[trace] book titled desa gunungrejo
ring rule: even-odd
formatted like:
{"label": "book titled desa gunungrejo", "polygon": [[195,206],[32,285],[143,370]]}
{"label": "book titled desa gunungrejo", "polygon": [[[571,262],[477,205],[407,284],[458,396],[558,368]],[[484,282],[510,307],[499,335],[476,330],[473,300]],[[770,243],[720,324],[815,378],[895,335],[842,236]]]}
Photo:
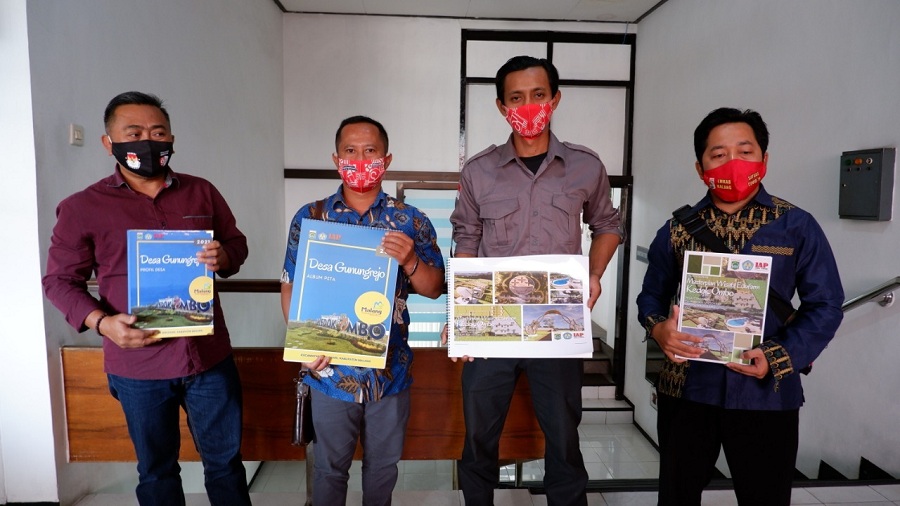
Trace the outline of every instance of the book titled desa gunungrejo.
{"label": "book titled desa gunungrejo", "polygon": [[373,368],[384,368],[389,343],[398,265],[395,259],[386,254],[380,245],[386,230],[354,225],[308,219],[302,219],[288,318],[284,356],[285,361],[308,362],[324,355],[332,358],[330,363]]}
{"label": "book titled desa gunungrejo", "polygon": [[148,330],[157,330],[155,337],[164,338],[209,335],[213,333],[214,299],[214,274],[195,256],[204,246],[213,240],[213,230],[127,230],[128,272],[128,305],[130,313],[138,317],[133,327]]}

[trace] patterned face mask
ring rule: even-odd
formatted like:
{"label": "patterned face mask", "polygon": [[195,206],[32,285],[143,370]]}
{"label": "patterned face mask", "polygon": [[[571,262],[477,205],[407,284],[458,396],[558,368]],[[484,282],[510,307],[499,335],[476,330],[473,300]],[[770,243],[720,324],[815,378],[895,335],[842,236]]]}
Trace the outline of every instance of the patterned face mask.
{"label": "patterned face mask", "polygon": [[733,159],[720,166],[703,172],[701,178],[715,196],[725,202],[738,202],[751,195],[766,174],[766,164],[762,161],[750,161],[738,159]]}
{"label": "patterned face mask", "polygon": [[546,129],[549,124],[553,109],[550,101],[542,104],[537,104],[533,103],[514,108],[507,108],[506,119],[513,129],[522,137],[528,139],[533,139],[537,137]]}
{"label": "patterned face mask", "polygon": [[116,143],[110,139],[113,155],[121,167],[137,175],[147,178],[153,178],[166,174],[170,157],[173,151],[173,142],[167,142],[146,140]]}
{"label": "patterned face mask", "polygon": [[345,186],[358,193],[365,193],[377,187],[382,181],[385,172],[384,157],[372,160],[352,160],[338,159],[339,166],[338,171],[341,178]]}

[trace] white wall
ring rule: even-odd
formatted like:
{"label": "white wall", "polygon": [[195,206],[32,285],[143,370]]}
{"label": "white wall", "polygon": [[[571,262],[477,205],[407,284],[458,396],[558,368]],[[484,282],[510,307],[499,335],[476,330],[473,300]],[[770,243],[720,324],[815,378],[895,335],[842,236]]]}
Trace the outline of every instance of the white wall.
{"label": "white wall", "polygon": [[[291,168],[330,169],[336,128],[343,118],[357,114],[368,115],[384,124],[389,134],[394,155],[392,170],[457,171],[459,167],[460,34],[463,28],[518,30],[588,31],[622,33],[625,25],[594,23],[494,22],[470,20],[326,15],[286,14],[284,18],[284,118],[285,166]],[[322,195],[287,198],[288,208],[293,200],[301,205]],[[484,106],[502,121],[492,102]],[[483,141],[484,145],[503,142],[503,138]]]}
{"label": "white wall", "polygon": [[[333,169],[330,156],[334,150],[334,133],[341,119],[356,114],[368,115],[384,124],[389,134],[393,155],[392,170],[417,171],[459,171],[460,162],[459,144],[460,44],[462,28],[485,29],[580,31],[622,33],[626,25],[595,23],[497,22],[470,20],[325,15],[287,14],[284,18],[285,127],[284,134],[286,168]],[[323,195],[310,192],[301,195],[289,194],[286,199],[287,209],[296,203],[296,208]],[[492,100],[481,107],[499,122],[503,122]],[[479,140],[472,154],[492,143],[506,142],[504,138]]]}
{"label": "white wall", "polygon": [[57,501],[53,433],[44,330],[42,297],[40,285],[41,274],[37,208],[37,183],[35,175],[34,133],[31,128],[32,118],[26,4],[25,0],[0,3],[0,53],[4,68],[0,84],[0,149],[5,155],[5,181],[0,187],[0,214],[3,218],[3,236],[16,244],[4,251],[4,261],[0,263],[0,276],[4,281],[4,289],[0,291],[0,319],[6,323],[0,341],[0,384],[7,387],[0,389],[0,502]]}
{"label": "white wall", "polygon": [[[100,146],[103,111],[109,99],[120,92],[134,89],[155,93],[164,99],[171,116],[176,149],[173,168],[211,180],[225,196],[250,244],[250,257],[237,278],[275,278],[283,249],[281,218],[283,211],[282,27],[280,10],[269,0],[214,0],[135,2],[108,0],[79,0],[70,2],[28,2],[28,41],[30,45],[33,124],[25,116],[9,127],[5,113],[2,129],[15,131],[24,141],[34,132],[34,149],[25,141],[3,151],[9,156],[30,155],[33,159],[10,164],[24,178],[37,176],[36,204],[32,202],[30,220],[20,223],[41,241],[27,257],[44,267],[57,202],[110,173],[114,164]],[[87,491],[130,489],[137,483],[133,464],[67,464],[58,348],[62,345],[99,345],[101,340],[90,332],[78,336],[48,302],[43,303],[45,314],[34,319],[46,324],[46,339],[21,333],[15,339],[42,344],[39,360],[26,361],[28,381],[14,382],[50,390],[54,438],[22,438],[29,446],[55,442],[60,503],[69,503]],[[222,299],[235,346],[275,345],[284,333],[276,294],[265,299],[226,293]],[[9,473],[30,473],[57,491],[51,465],[28,466],[31,452],[20,452],[5,461],[9,500],[30,501],[51,500],[26,483],[14,483]],[[67,145],[67,126],[71,121],[85,126],[85,146],[75,147]],[[26,80],[18,84],[25,92],[3,94],[4,100],[14,96],[22,106],[30,105]],[[14,434],[1,425],[5,456],[15,447]],[[40,291],[39,273],[33,273],[25,288]],[[27,328],[30,334],[45,334],[38,324]],[[40,419],[49,424],[50,414],[42,411]],[[4,191],[20,191],[13,185],[3,185]],[[24,321],[22,314],[5,321]],[[28,68],[23,66],[21,75],[28,76]],[[13,490],[26,495],[13,498]],[[19,214],[29,210],[22,204]],[[26,2],[16,2],[20,10]]]}
{"label": "white wall", "polygon": [[[665,3],[641,23],[637,46],[634,145],[635,199],[632,238],[635,245],[648,246],[656,230],[676,207],[699,200],[705,192],[693,170],[692,133],[697,124],[710,110],[722,106],[756,109],[767,122],[771,133],[769,172],[764,183],[769,191],[811,212],[825,229],[836,255],[848,299],[897,275],[895,253],[900,246],[900,235],[894,223],[838,220],[838,159],[842,151],[900,145],[900,103],[897,99],[897,84],[900,79],[900,32],[900,3],[893,0],[752,1],[684,0]],[[816,476],[820,458],[849,475],[855,477],[861,455],[900,477],[900,436],[895,429],[900,407],[893,399],[900,388],[900,375],[896,375],[898,308],[884,309],[871,305],[848,314],[834,341],[817,361],[812,375],[804,379],[807,403],[801,411],[801,451],[798,468],[809,476]],[[634,302],[629,306],[629,335],[626,396],[637,404],[636,422],[655,436],[655,413],[648,405],[649,390],[644,377],[642,330],[637,324]],[[632,260],[630,300],[638,294],[646,265]]]}

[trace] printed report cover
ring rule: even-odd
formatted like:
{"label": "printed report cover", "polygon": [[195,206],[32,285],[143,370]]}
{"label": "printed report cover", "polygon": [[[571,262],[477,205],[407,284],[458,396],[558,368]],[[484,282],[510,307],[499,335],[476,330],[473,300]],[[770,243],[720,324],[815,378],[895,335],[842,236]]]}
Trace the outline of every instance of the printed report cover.
{"label": "printed report cover", "polygon": [[214,298],[214,274],[196,256],[203,246],[213,240],[213,230],[127,230],[128,269],[128,305],[130,314],[137,316],[135,328],[159,331],[155,336],[163,338],[208,335],[213,334]]}
{"label": "printed report cover", "polygon": [[288,317],[284,356],[284,361],[309,362],[323,355],[331,357],[331,363],[372,368],[384,368],[390,336],[398,263],[381,249],[381,241],[387,230],[376,228],[308,219],[303,218],[302,223]]}
{"label": "printed report cover", "polygon": [[693,360],[720,363],[732,362],[746,364],[750,363],[740,358],[742,353],[757,346],[762,342],[772,258],[768,256],[728,254],[707,252],[685,251],[681,296],[681,310],[678,325],[680,331],[703,339],[702,343],[686,343],[703,349],[701,356]]}
{"label": "printed report cover", "polygon": [[592,356],[593,348],[589,311],[586,305],[589,295],[589,279],[588,258],[580,255],[536,255],[526,256],[484,258],[450,258],[448,275],[448,356],[453,357],[470,356],[474,357],[545,358],[583,358]]}

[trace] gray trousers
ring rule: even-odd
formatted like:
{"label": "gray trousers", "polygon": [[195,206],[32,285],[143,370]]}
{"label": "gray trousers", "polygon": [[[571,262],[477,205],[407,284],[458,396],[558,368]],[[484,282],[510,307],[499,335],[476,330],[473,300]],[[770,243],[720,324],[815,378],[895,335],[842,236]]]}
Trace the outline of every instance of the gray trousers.
{"label": "gray trousers", "polygon": [[318,391],[311,390],[313,421],[317,437],[314,442],[313,506],[334,506],[346,504],[349,472],[358,439],[363,447],[362,481],[363,506],[386,506],[391,504],[392,493],[398,477],[398,463],[401,457],[410,409],[410,395],[409,390],[383,398],[376,402],[361,404],[334,399]]}

